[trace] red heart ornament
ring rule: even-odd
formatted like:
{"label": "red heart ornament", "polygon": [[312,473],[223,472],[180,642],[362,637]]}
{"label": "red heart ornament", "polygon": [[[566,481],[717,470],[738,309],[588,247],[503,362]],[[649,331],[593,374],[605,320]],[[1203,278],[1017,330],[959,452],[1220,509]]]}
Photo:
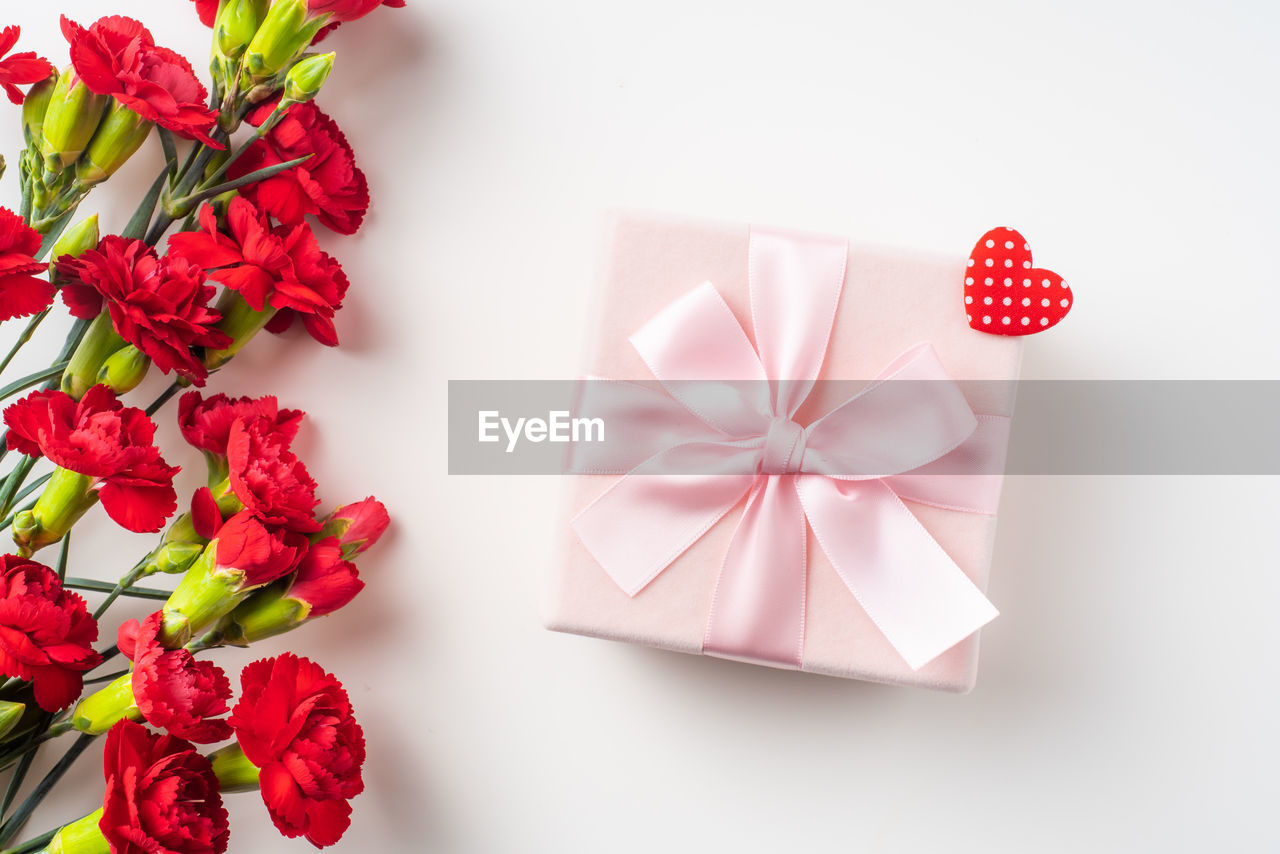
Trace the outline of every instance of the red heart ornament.
{"label": "red heart ornament", "polygon": [[968,260],[964,291],[965,310],[969,324],[975,330],[995,335],[1017,336],[1033,334],[1052,327],[1064,318],[1074,303],[1072,291],[1059,275],[1047,269],[1033,267],[1030,246],[1019,232],[1011,228],[1002,227],[989,230],[975,245]]}

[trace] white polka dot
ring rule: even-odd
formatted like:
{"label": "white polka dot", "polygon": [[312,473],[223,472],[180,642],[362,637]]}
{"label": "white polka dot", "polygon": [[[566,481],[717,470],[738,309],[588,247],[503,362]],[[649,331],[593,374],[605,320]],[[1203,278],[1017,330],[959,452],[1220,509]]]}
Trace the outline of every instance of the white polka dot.
{"label": "white polka dot", "polygon": [[1050,305],[1050,300],[1047,298],[1043,298],[1041,302],[1042,307],[1049,307]]}
{"label": "white polka dot", "polygon": [[1012,304],[1012,302],[1011,298],[1007,297],[1003,299],[1003,304],[1007,306]]}
{"label": "white polka dot", "polygon": [[1029,325],[1030,321],[1029,317],[1024,316],[1021,320],[1021,324],[1025,326]]}
{"label": "white polka dot", "polygon": [[991,322],[991,318],[988,314],[988,316],[983,316],[982,321],[984,324],[988,324]]}
{"label": "white polka dot", "polygon": [[1011,259],[1005,259],[1004,264],[1005,268],[1012,267],[1013,263]]}
{"label": "white polka dot", "polygon": [[972,320],[972,316],[970,315],[966,315],[966,320],[969,322],[973,321]]}
{"label": "white polka dot", "polygon": [[1024,249],[1025,251],[1029,251],[1029,245],[1028,243],[1024,243]]}
{"label": "white polka dot", "polygon": [[1023,298],[1022,303],[1023,307],[1028,306],[1031,304],[1031,300],[1028,298]]}
{"label": "white polka dot", "polygon": [[1023,285],[1026,287],[1030,287],[1032,283],[1031,279],[1027,278],[1023,280]]}
{"label": "white polka dot", "polygon": [[1010,324],[1011,320],[1010,317],[1006,316],[1002,318],[1002,323],[1006,325]]}
{"label": "white polka dot", "polygon": [[1014,247],[1014,243],[1011,241],[1006,241],[1004,245],[1006,249],[1011,249]]}
{"label": "white polka dot", "polygon": [[1011,278],[1006,277],[1002,283],[1006,286],[1011,286],[1013,282]]}
{"label": "white polka dot", "polygon": [[984,284],[988,286],[993,285],[994,281],[992,277],[988,277],[984,279]]}
{"label": "white polka dot", "polygon": [[994,263],[992,258],[988,258],[986,259],[985,260],[985,265],[989,267],[993,266]]}
{"label": "white polka dot", "polygon": [[969,258],[967,261],[967,266],[972,267],[975,263],[973,258]]}
{"label": "white polka dot", "polygon": [[1023,266],[1026,270],[1027,269],[1031,268],[1031,262],[1032,261],[1028,260],[1023,262]]}
{"label": "white polka dot", "polygon": [[965,299],[965,303],[968,304],[972,304],[973,300],[973,296],[966,296]]}
{"label": "white polka dot", "polygon": [[1050,279],[1047,278],[1042,280],[1042,285],[1045,287],[1050,287],[1051,283]]}
{"label": "white polka dot", "polygon": [[965,280],[965,284],[968,285],[973,285],[975,280],[971,277],[967,277]]}
{"label": "white polka dot", "polygon": [[990,248],[994,247],[995,243],[993,239],[988,239],[985,243],[985,245],[989,248]]}
{"label": "white polka dot", "polygon": [[984,304],[987,305],[991,305],[993,301],[992,297],[989,296],[984,298]]}
{"label": "white polka dot", "polygon": [[1047,317],[1042,317],[1040,321],[1040,325],[1044,326],[1048,326],[1049,321]]}
{"label": "white polka dot", "polygon": [[1067,283],[1064,281],[1061,282],[1061,288],[1062,286],[1065,290],[1068,286]]}
{"label": "white polka dot", "polygon": [[1063,299],[1060,303],[1061,307],[1066,308],[1069,304],[1069,300],[1065,299]]}

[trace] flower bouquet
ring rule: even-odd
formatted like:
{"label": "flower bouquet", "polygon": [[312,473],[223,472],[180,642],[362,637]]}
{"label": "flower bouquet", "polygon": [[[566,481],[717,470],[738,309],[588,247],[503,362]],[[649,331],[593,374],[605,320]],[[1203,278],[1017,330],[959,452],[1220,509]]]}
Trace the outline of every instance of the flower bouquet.
{"label": "flower bouquet", "polygon": [[[0,369],[7,474],[0,481],[0,538],[0,625],[0,805],[0,848],[5,853],[224,852],[229,839],[226,793],[258,790],[277,829],[321,847],[335,843],[351,823],[349,800],[362,790],[363,736],[340,681],[313,662],[289,653],[257,661],[242,670],[238,699],[228,676],[206,654],[287,632],[345,606],[364,586],[353,563],[388,527],[387,511],[373,497],[318,514],[315,482],[292,448],[303,414],[267,398],[205,396],[197,390],[263,330],[279,332],[298,320],[322,345],[337,345],[334,319],[349,286],[340,264],[316,242],[316,226],[347,235],[358,230],[369,203],[367,185],[343,132],[313,101],[333,68],[335,55],[315,48],[335,28],[396,0],[196,0],[195,11],[212,32],[211,93],[182,56],[157,44],[143,23],[114,15],[85,26],[62,18],[70,61],[60,69],[33,51],[13,53],[20,34],[15,26],[0,31],[0,85],[20,111],[26,145],[18,160],[20,210],[0,209],[0,322],[16,321]],[[72,528],[96,508],[129,532],[163,532],[155,547],[112,583],[68,575]],[[152,137],[162,149],[165,164],[127,223],[105,235],[97,216],[80,214],[84,201]],[[89,746],[105,738],[101,808],[37,835],[23,833],[29,818]],[[152,417],[181,392],[176,408],[181,435],[205,458],[208,484],[179,501],[170,452],[157,447]],[[43,370],[13,379],[8,368],[60,301],[74,319],[57,359]],[[121,596],[163,601],[159,611],[108,631],[102,621]],[[155,370],[172,381],[145,409],[121,401]],[[43,779],[28,778],[38,751],[63,751]],[[180,577],[171,590],[143,583],[162,573]],[[106,594],[91,613],[79,590]]]}

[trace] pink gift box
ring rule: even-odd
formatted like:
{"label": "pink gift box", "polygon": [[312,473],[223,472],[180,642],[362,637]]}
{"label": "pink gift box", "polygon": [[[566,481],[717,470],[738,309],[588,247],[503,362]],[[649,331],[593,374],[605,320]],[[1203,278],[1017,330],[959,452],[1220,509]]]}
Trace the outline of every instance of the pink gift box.
{"label": "pink gift box", "polygon": [[[973,413],[1010,417],[1021,355],[1022,339],[977,333],[968,326],[962,298],[967,256],[933,255],[850,243],[844,284],[819,380],[869,380],[914,344],[929,342],[950,379],[1000,382],[960,384]],[[627,212],[612,216],[607,226],[597,308],[584,375],[653,383],[653,375],[628,339],[638,328],[703,281],[712,283],[750,337],[752,330],[747,258],[750,227]],[[576,534],[569,521],[620,478],[612,475],[571,476],[563,553],[551,576],[544,618],[549,629],[697,654],[701,653],[716,581],[743,509],[733,508],[636,595],[629,596],[603,569]],[[864,611],[806,525],[807,578],[801,670],[835,676],[961,692],[974,687],[979,635],[975,632],[917,670],[908,665]],[[986,590],[996,523],[996,516],[945,509],[906,500],[906,505],[937,543],[979,589]],[[842,404],[839,387],[819,383],[797,414],[796,421],[806,424]]]}

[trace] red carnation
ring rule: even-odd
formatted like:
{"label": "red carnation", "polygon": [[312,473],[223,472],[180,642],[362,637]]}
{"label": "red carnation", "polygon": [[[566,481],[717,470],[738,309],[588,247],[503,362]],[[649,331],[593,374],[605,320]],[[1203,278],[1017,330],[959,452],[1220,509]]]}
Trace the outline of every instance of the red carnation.
{"label": "red carnation", "polygon": [[294,277],[278,284],[273,304],[281,309],[267,324],[266,330],[278,334],[289,328],[296,317],[301,317],[304,326],[314,339],[327,346],[337,346],[338,340],[333,320],[334,315],[341,306],[349,286],[349,281],[337,260],[321,250],[309,226],[304,223],[295,227],[281,226],[275,230],[284,237],[284,245],[293,263]]}
{"label": "red carnation", "polygon": [[217,290],[206,282],[204,271],[181,256],[158,257],[155,250],[142,241],[112,235],[103,238],[96,250],[88,250],[78,257],[64,256],[57,264],[58,275],[66,280],[62,289],[63,299],[74,316],[84,319],[94,318],[105,305],[118,334],[145,354],[164,372],[175,371],[202,386],[208,370],[191,352],[191,347],[226,348],[231,338],[214,326],[221,316],[207,305]]}
{"label": "red carnation", "polygon": [[99,828],[108,841],[112,854],[224,854],[228,841],[228,817],[222,803],[219,785],[209,760],[196,751],[192,744],[174,736],[154,734],[133,721],[121,720],[107,734],[104,756],[106,788]]}
{"label": "red carnation", "polygon": [[155,426],[142,410],[123,406],[105,386],[93,386],[79,402],[59,390],[37,391],[10,406],[4,413],[9,448],[31,456],[43,456],[62,468],[88,476],[108,515],[124,528],[136,532],[157,532],[176,508],[176,494],[171,481],[179,469],[166,464],[153,442]]}
{"label": "red carnation", "polygon": [[384,505],[372,496],[358,502],[341,506],[334,510],[324,522],[323,534],[331,534],[337,537],[344,554],[348,558],[366,551],[378,541],[390,524],[390,517]]}
{"label": "red carnation", "polygon": [[205,744],[226,740],[232,733],[229,723],[215,718],[229,711],[228,701],[232,695],[230,683],[222,669],[208,661],[197,661],[191,652],[184,649],[170,650],[161,645],[158,639],[163,618],[163,612],[156,612],[141,623],[133,619],[121,625],[118,635],[118,646],[122,653],[134,662],[131,682],[135,704],[149,723],[178,737]]}
{"label": "red carnation", "polygon": [[270,583],[292,572],[298,565],[309,547],[308,539],[300,533],[269,525],[250,511],[241,511],[223,523],[216,533],[215,562],[217,570],[243,573],[238,589],[244,590]]}
{"label": "red carnation", "polygon": [[0,62],[0,83],[12,104],[19,105],[24,103],[25,95],[17,86],[23,84],[32,84],[42,81],[55,73],[55,69],[49,61],[30,51],[5,56],[15,45],[20,35],[20,26],[9,26],[0,31]]}
{"label": "red carnation", "polygon": [[98,637],[98,623],[88,614],[84,601],[78,594],[64,589],[58,575],[44,565],[13,555],[0,556],[0,674],[33,682],[35,701],[46,711],[55,712],[68,707],[82,691],[83,673],[97,666],[102,659],[90,646]]}
{"label": "red carnation", "polygon": [[337,843],[349,825],[351,810],[348,800],[363,791],[361,771],[365,756],[364,738],[340,682],[313,662],[290,654],[251,663],[242,673],[242,695],[230,718],[240,745],[247,758],[260,769],[260,792],[276,827],[289,838],[304,835],[314,846],[323,847]]}
{"label": "red carnation", "polygon": [[231,489],[247,510],[251,511],[272,525],[284,525],[295,531],[312,532],[320,528],[312,516],[318,500],[315,495],[316,484],[301,461],[289,448],[283,436],[274,432],[261,420],[249,422],[238,420],[232,426],[229,436],[227,456]]}
{"label": "red carnation", "polygon": [[219,0],[194,0],[198,16],[201,23],[210,28],[214,26],[219,5]]}
{"label": "red carnation", "polygon": [[62,32],[70,45],[70,56],[76,75],[94,93],[111,96],[146,120],[154,122],[180,135],[198,140],[219,149],[224,147],[207,135],[217,119],[216,113],[205,106],[207,93],[187,60],[176,52],[155,45],[151,32],[137,20],[121,16],[103,17],[86,29],[62,16]]}
{"label": "red carnation", "polygon": [[383,5],[399,8],[405,6],[405,0],[308,0],[308,12],[313,17],[317,17],[323,14],[329,14],[333,16],[333,20],[339,23],[355,20],[369,14],[374,10]]}
{"label": "red carnation", "polygon": [[[264,311],[268,305],[285,312],[301,314],[311,334],[324,344],[334,346],[337,340],[332,318],[341,305],[348,286],[347,280],[338,262],[320,249],[308,225],[271,227],[268,218],[243,197],[235,197],[228,207],[226,233],[220,231],[213,208],[205,205],[200,214],[201,231],[175,234],[169,241],[170,254],[182,254],[196,265],[210,271],[209,276],[238,292],[254,311]],[[277,330],[277,323],[268,327]]]}
{"label": "red carnation", "polygon": [[287,597],[310,605],[307,614],[309,618],[324,616],[347,605],[365,587],[354,564],[342,558],[342,550],[337,539],[332,537],[312,545],[298,567],[297,573],[287,593]]}
{"label": "red carnation", "polygon": [[[0,321],[35,314],[49,307],[56,289],[48,280],[33,275],[46,271],[48,264],[36,261],[33,255],[40,250],[42,237],[17,214],[6,208],[0,208]],[[0,80],[3,80],[3,67],[0,63]]]}
{"label": "red carnation", "polygon": [[[290,107],[278,124],[246,151],[232,166],[228,174],[233,178],[303,157],[308,157],[307,161],[240,190],[245,197],[286,225],[297,225],[309,214],[314,214],[322,223],[340,234],[355,234],[369,209],[369,185],[356,162],[355,153],[335,121],[312,101]],[[260,125],[275,107],[275,103],[268,103],[249,116],[249,122]]]}
{"label": "red carnation", "polygon": [[280,409],[275,396],[228,398],[224,393],[205,398],[195,391],[185,394],[179,401],[179,427],[186,441],[195,447],[212,455],[225,457],[232,426],[238,418],[250,421],[264,420],[266,429],[287,445],[294,439],[304,413],[300,410]]}

